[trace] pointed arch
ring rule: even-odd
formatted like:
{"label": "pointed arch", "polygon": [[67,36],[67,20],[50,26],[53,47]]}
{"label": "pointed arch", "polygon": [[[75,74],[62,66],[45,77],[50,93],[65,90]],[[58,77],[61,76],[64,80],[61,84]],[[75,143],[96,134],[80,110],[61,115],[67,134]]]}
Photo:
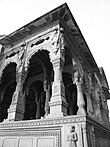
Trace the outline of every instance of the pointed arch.
{"label": "pointed arch", "polygon": [[1,115],[0,118],[0,122],[1,122],[5,119],[7,119],[8,115],[8,110],[10,106],[12,101],[12,97],[16,87],[16,63],[11,63],[9,64],[4,68],[1,80],[0,89],[0,112],[1,110],[0,115]]}

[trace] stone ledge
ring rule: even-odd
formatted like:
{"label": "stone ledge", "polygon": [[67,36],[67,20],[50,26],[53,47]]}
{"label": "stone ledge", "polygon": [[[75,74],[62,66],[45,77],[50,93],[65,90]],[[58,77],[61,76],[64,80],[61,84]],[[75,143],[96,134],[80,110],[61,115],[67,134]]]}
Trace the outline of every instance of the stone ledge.
{"label": "stone ledge", "polygon": [[21,128],[27,128],[31,127],[29,128],[33,127],[46,126],[50,125],[49,126],[62,124],[75,123],[82,122],[86,121],[86,117],[84,116],[66,116],[66,117],[50,119],[46,118],[48,119],[29,120],[27,121],[22,121],[8,122],[4,122],[0,124],[0,130],[6,129]]}

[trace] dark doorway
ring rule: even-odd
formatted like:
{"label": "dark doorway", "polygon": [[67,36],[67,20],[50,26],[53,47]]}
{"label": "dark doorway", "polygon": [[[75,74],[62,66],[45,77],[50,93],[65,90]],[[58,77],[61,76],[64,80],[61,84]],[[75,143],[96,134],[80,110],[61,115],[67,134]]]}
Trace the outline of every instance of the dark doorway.
{"label": "dark doorway", "polygon": [[43,89],[43,82],[39,81],[37,81],[35,82],[29,86],[27,95],[25,97],[25,109],[24,120],[37,119],[39,119],[45,115],[45,110],[44,112],[45,104],[45,97],[46,99],[45,93]]}

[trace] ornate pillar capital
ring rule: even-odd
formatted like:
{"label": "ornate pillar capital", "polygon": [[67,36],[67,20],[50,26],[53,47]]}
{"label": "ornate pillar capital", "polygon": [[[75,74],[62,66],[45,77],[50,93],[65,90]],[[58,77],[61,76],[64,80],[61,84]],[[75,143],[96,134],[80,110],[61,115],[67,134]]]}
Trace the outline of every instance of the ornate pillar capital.
{"label": "ornate pillar capital", "polygon": [[17,83],[20,82],[24,83],[27,76],[27,73],[25,72],[19,72],[21,73],[16,73],[16,81]]}
{"label": "ornate pillar capital", "polygon": [[50,53],[50,58],[52,63],[55,59],[56,60],[60,58],[64,63],[65,59],[65,48],[64,33],[64,29],[63,28],[59,28],[59,30],[57,27],[57,29],[53,31],[53,35],[51,40],[52,44],[51,42],[52,46],[52,49]]}

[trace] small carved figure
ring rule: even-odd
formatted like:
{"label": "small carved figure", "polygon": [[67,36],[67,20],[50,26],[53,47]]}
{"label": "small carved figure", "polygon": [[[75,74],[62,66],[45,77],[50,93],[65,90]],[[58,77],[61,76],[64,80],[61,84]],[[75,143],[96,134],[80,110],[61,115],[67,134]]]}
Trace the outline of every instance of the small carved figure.
{"label": "small carved figure", "polygon": [[60,28],[60,47],[62,56],[64,56],[65,49],[64,48],[65,44],[64,39],[64,32],[63,28]]}
{"label": "small carved figure", "polygon": [[77,70],[74,74],[74,84],[80,83],[81,84],[82,83],[82,79],[78,71]]}
{"label": "small carved figure", "polygon": [[17,63],[18,61],[17,67],[18,71],[22,71],[21,70],[23,63],[24,51],[23,49],[18,55]]}
{"label": "small carved figure", "polygon": [[76,143],[78,139],[77,134],[75,131],[75,127],[73,126],[72,125],[70,133],[67,137],[67,147],[77,147]]}
{"label": "small carved figure", "polygon": [[17,61],[18,59],[17,63],[18,61],[17,68],[20,73],[21,72],[23,65],[24,58],[25,54],[26,46],[25,48],[26,44],[25,42],[21,45],[22,51],[21,50],[18,54],[18,58]]}
{"label": "small carved figure", "polygon": [[91,141],[92,147],[96,147],[96,140],[94,131],[94,127],[92,125],[91,132]]}
{"label": "small carved figure", "polygon": [[51,39],[53,47],[53,53],[56,55],[59,49],[58,42],[59,44],[59,33],[57,27],[53,32],[52,38]]}

